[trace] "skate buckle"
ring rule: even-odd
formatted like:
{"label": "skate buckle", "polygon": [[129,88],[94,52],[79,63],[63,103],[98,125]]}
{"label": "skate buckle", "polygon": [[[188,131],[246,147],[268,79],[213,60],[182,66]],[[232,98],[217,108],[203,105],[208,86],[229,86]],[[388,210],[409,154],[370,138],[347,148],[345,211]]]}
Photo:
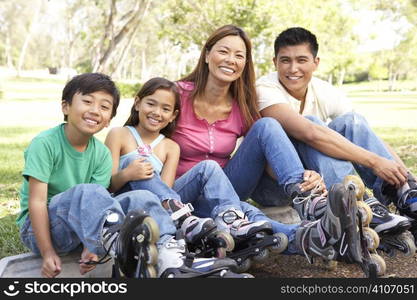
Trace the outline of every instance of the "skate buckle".
{"label": "skate buckle", "polygon": [[194,209],[191,203],[187,203],[180,209],[176,211],[171,214],[171,218],[175,221],[179,219],[185,215],[194,211]]}

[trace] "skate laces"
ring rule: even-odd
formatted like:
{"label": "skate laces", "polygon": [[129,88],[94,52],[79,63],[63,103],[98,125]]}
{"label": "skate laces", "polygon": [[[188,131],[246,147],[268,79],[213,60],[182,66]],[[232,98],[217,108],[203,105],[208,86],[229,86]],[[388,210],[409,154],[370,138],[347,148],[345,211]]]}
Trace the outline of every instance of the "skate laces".
{"label": "skate laces", "polygon": [[[321,197],[322,192],[319,192],[320,184],[317,184],[311,191],[309,195],[305,196],[299,196],[294,197],[292,201],[294,205],[301,205],[305,202],[303,211],[302,212],[304,218],[307,219],[310,209],[311,205],[315,205],[313,207],[314,210],[314,207],[320,199],[316,198]],[[316,200],[317,199],[317,201],[313,201]]]}
{"label": "skate laces", "polygon": [[110,251],[114,248],[113,246],[116,242],[118,239],[119,231],[122,225],[120,223],[104,229],[105,231],[102,238],[107,240],[103,243],[103,246],[106,250],[105,254],[97,261],[90,261],[84,262],[84,264],[89,265],[97,265],[104,264],[111,260],[112,258]]}

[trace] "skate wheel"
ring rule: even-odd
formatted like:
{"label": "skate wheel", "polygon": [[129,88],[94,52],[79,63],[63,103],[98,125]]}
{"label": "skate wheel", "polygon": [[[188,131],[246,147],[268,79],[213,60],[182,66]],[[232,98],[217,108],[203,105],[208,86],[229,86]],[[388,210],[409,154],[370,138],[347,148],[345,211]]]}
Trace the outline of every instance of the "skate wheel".
{"label": "skate wheel", "polygon": [[356,197],[358,200],[362,200],[365,192],[365,186],[362,180],[356,175],[348,175],[344,178],[343,183],[347,190],[349,186],[353,186],[355,190]]}
{"label": "skate wheel", "polygon": [[338,262],[335,260],[324,260],[323,262],[324,264],[324,268],[327,270],[331,271],[335,271],[337,268]]}
{"label": "skate wheel", "polygon": [[235,242],[232,236],[228,233],[224,231],[219,231],[216,233],[216,237],[223,240],[226,244],[225,250],[228,252],[230,252],[234,249],[235,245]]}
{"label": "skate wheel", "polygon": [[376,265],[377,271],[377,276],[379,277],[384,275],[386,271],[386,264],[383,258],[379,255],[375,253],[371,253],[370,256],[372,262]]}
{"label": "skate wheel", "polygon": [[145,262],[149,265],[156,265],[158,257],[158,253],[157,248],[154,244],[150,244],[147,248],[147,262]]}
{"label": "skate wheel", "polygon": [[155,243],[159,240],[160,236],[159,228],[158,225],[155,220],[151,217],[146,217],[145,219],[144,217],[143,224],[148,228],[149,234],[149,243]]}
{"label": "skate wheel", "polygon": [[272,235],[278,239],[278,243],[270,248],[270,250],[274,253],[280,253],[287,249],[288,243],[288,237],[284,233],[280,232]]}
{"label": "skate wheel", "polygon": [[247,271],[251,266],[251,260],[249,259],[247,259],[243,261],[239,264],[238,265],[236,271],[238,273],[243,273]]}
{"label": "skate wheel", "polygon": [[217,258],[225,258],[226,256],[226,248],[220,247],[222,248],[217,248],[216,250],[216,254]]}
{"label": "skate wheel", "polygon": [[363,233],[366,240],[368,250],[371,251],[373,251],[377,249],[380,243],[380,239],[377,233],[372,229],[368,227],[364,227],[363,229]]}
{"label": "skate wheel", "polygon": [[257,262],[261,262],[266,260],[269,256],[269,250],[265,248],[266,249],[261,250],[259,253],[254,256],[253,255],[253,259]]}
{"label": "skate wheel", "polygon": [[369,205],[362,201],[357,201],[357,205],[359,212],[360,210],[361,217],[361,221],[363,226],[368,226],[371,222],[373,215],[371,208],[370,209]]}
{"label": "skate wheel", "polygon": [[145,274],[146,278],[155,278],[157,277],[157,273],[155,267],[150,265],[148,266],[147,266],[145,271],[146,275]]}

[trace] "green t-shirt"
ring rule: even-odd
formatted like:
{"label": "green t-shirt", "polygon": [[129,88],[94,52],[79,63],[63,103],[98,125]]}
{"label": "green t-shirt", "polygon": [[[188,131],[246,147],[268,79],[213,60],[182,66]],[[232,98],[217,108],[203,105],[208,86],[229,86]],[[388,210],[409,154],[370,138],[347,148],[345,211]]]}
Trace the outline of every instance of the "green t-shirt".
{"label": "green t-shirt", "polygon": [[78,184],[85,183],[95,183],[100,184],[107,188],[110,182],[112,165],[112,160],[109,149],[102,143],[94,137],[90,138],[87,148],[84,152],[78,152],[72,147],[67,138],[64,131],[64,123],[58,126],[42,132],[34,138],[24,153],[25,165],[23,172],[24,179],[20,192],[20,202],[21,212],[16,222],[20,228],[23,224],[28,214],[29,183],[28,180],[30,176],[48,184],[48,204],[53,196],[69,189]]}

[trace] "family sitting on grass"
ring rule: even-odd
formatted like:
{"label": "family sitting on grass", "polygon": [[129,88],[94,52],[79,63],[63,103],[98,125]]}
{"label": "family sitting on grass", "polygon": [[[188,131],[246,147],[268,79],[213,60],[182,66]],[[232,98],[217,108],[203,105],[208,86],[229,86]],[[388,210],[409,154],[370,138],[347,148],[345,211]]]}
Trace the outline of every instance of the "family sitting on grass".
{"label": "family sitting on grass", "polygon": [[[123,127],[110,129],[104,144],[93,136],[109,124],[116,113],[120,97],[114,82],[105,74],[88,73],[75,76],[65,85],[62,95],[63,124],[42,132],[34,138],[24,153],[25,163],[20,197],[21,213],[17,219],[22,242],[32,251],[43,256],[41,275],[52,278],[58,275],[62,267],[59,255],[81,247],[80,274],[86,274],[110,256],[125,277],[223,277],[248,278],[249,260],[265,258],[269,251],[304,255],[310,263],[314,256],[360,264],[367,276],[382,275],[385,270],[384,260],[376,254],[374,245],[363,246],[362,224],[370,233],[369,222],[381,236],[383,245],[386,233],[397,236],[409,229],[416,222],[417,200],[417,183],[398,155],[373,132],[364,118],[352,111],[349,103],[336,88],[312,75],[319,64],[317,39],[311,32],[302,28],[290,28],[279,34],[275,41],[273,62],[277,70],[256,81],[249,37],[240,27],[228,25],[216,29],[206,41],[195,69],[188,75],[175,82],[162,78],[152,78],[144,84],[136,96],[128,119]],[[258,208],[245,201],[250,198],[264,207],[290,205],[296,209],[302,221],[298,224],[284,224],[269,218]],[[371,221],[363,223],[357,200],[360,180],[353,185],[343,180],[355,171],[374,194],[368,200]],[[402,216],[390,213],[385,206],[394,203]],[[236,150],[236,142],[241,137],[245,138]]]}

